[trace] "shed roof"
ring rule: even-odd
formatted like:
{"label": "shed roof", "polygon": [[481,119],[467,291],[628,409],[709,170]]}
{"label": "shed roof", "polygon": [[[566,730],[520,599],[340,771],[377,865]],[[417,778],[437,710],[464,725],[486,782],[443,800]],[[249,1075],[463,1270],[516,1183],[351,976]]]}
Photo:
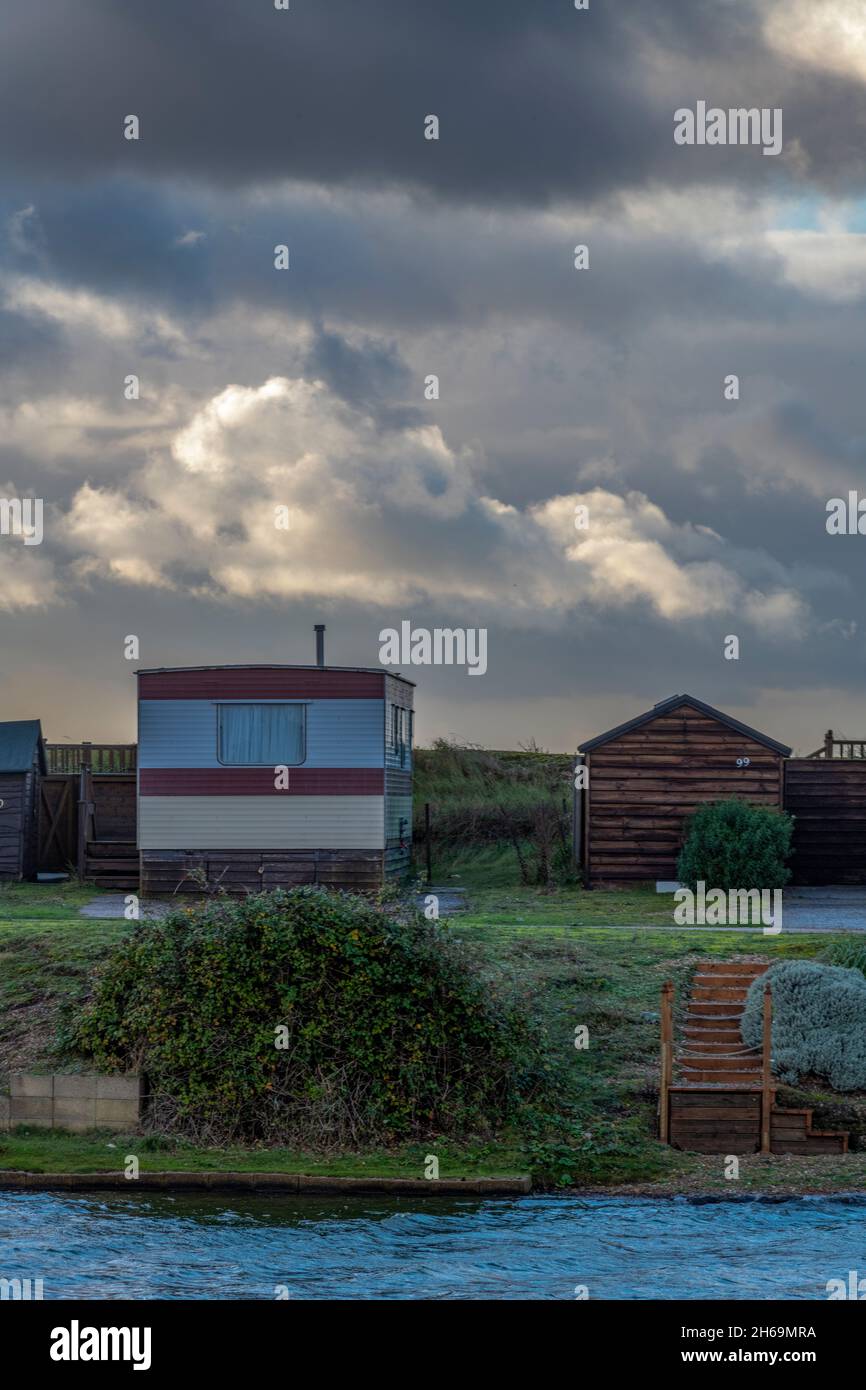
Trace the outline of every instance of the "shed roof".
{"label": "shed roof", "polygon": [[41,725],[40,720],[0,721],[0,773],[30,772],[37,749],[41,770],[45,771],[45,757]]}
{"label": "shed roof", "polygon": [[791,755],[792,749],[717,709],[688,694],[680,694],[665,699],[651,709],[631,720],[581,744],[578,751],[585,753],[682,706],[687,705],[743,735],[787,757]]}

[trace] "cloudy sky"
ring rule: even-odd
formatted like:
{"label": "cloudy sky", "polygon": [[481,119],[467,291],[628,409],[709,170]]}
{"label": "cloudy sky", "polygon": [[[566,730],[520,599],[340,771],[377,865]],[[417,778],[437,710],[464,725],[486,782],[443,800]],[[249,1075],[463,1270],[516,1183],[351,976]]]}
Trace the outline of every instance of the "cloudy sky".
{"label": "cloudy sky", "polygon": [[[5,7],[0,32],[0,496],[44,498],[44,543],[0,535],[0,718],[41,717],[50,739],[134,739],[134,666],[313,660],[312,624],[326,621],[329,663],[377,665],[380,629],[400,625],[488,628],[488,673],[416,668],[419,739],[445,735],[506,748],[529,740],[562,751],[679,690],[690,692],[809,752],[827,729],[866,737],[866,537],[826,534],[827,499],[866,487],[866,22],[862,0],[594,0],[580,13],[569,0],[300,0],[282,12],[265,0],[51,0]],[[674,110],[695,105],[782,108],[784,150],[675,145]],[[140,637],[141,662],[124,660],[126,635]],[[723,659],[726,635],[740,637],[740,661]],[[290,269],[274,269],[275,245],[289,246]],[[724,399],[727,375],[740,376],[740,400]],[[575,245],[589,246],[589,270],[574,269]],[[439,141],[423,138],[428,115],[440,118]],[[139,117],[140,139],[123,138],[127,115]],[[440,399],[424,399],[428,375],[440,377]],[[124,398],[129,374],[140,377],[140,399]],[[289,508],[290,529],[274,527],[276,506]],[[589,529],[574,529],[577,506],[589,507]]]}

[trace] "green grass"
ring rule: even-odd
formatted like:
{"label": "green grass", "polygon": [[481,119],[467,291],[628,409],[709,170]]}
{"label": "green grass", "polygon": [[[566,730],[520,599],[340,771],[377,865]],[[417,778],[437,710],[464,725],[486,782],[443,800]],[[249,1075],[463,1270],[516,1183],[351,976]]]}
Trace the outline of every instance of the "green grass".
{"label": "green grass", "polygon": [[18,883],[0,883],[0,926],[7,922],[21,921],[36,922],[80,920],[79,913],[80,908],[100,895],[100,890],[74,880],[62,883],[50,884],[32,882]]}
{"label": "green grass", "polygon": [[0,1169],[46,1173],[74,1172],[88,1173],[121,1169],[128,1154],[138,1158],[141,1171],[277,1172],[354,1177],[372,1176],[423,1178],[426,1156],[433,1153],[439,1160],[439,1177],[517,1176],[526,1171],[519,1149],[492,1144],[465,1148],[434,1140],[424,1145],[408,1145],[399,1149],[325,1155],[295,1149],[230,1147],[212,1150],[145,1136],[105,1133],[73,1134],[62,1131],[35,1131],[20,1127],[8,1135],[0,1136]]}
{"label": "green grass", "polygon": [[530,805],[559,787],[570,788],[574,756],[548,753],[532,748],[515,751],[499,751],[465,746],[439,739],[431,749],[417,748],[414,754],[414,795],[417,804],[433,803],[443,811],[456,804],[493,802],[515,807]]}
{"label": "green grass", "polygon": [[80,906],[98,896],[98,890],[73,883],[50,885],[26,883],[4,886],[0,892],[0,1074],[10,1070],[50,1069],[57,1063],[52,1053],[57,1027],[63,1013],[87,995],[92,970],[132,924],[124,920],[84,918],[79,915]]}
{"label": "green grass", "polygon": [[579,889],[563,889],[547,894],[535,888],[491,886],[471,890],[468,896],[468,910],[460,918],[476,926],[494,922],[501,926],[513,925],[578,927],[643,925],[660,927],[673,924],[673,895],[657,895],[654,890],[639,889],[625,892],[601,891],[586,892]]}

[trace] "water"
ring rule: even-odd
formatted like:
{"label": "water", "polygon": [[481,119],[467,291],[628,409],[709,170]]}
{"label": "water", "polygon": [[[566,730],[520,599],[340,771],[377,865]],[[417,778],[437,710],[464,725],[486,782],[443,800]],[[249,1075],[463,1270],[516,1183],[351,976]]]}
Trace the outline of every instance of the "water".
{"label": "water", "polygon": [[0,1193],[0,1277],[44,1278],[44,1298],[273,1299],[280,1284],[296,1299],[574,1299],[576,1286],[586,1285],[591,1299],[824,1299],[828,1278],[848,1279],[850,1269],[866,1277],[866,1198],[805,1198],[772,1202],[748,1201],[705,1202],[614,1197],[530,1197],[494,1201],[263,1197]]}

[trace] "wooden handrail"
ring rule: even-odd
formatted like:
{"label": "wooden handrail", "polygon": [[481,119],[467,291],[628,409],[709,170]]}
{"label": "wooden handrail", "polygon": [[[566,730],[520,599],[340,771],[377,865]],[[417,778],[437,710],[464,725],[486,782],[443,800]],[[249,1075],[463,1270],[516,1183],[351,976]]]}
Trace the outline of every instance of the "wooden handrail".
{"label": "wooden handrail", "polygon": [[836,757],[840,759],[855,760],[866,759],[866,739],[859,739],[839,738],[835,737],[832,730],[828,730],[821,747],[805,756],[809,759],[823,758],[828,760]]}
{"label": "wooden handrail", "polygon": [[137,757],[137,744],[96,744],[83,742],[79,744],[45,744],[46,760],[48,771],[53,774],[78,774],[83,767],[88,767],[96,775],[113,774],[131,774],[136,771]]}
{"label": "wooden handrail", "polygon": [[672,1011],[674,988],[672,981],[666,981],[661,989],[660,1016],[661,1050],[660,1065],[659,1110],[659,1135],[661,1142],[669,1143],[670,1107],[670,1088],[672,1080],[673,1045],[673,1015]]}
{"label": "wooden handrail", "polygon": [[760,1153],[765,1154],[771,1153],[772,1083],[772,992],[769,982],[765,984],[763,995],[762,1079],[761,1130],[761,1142]]}

